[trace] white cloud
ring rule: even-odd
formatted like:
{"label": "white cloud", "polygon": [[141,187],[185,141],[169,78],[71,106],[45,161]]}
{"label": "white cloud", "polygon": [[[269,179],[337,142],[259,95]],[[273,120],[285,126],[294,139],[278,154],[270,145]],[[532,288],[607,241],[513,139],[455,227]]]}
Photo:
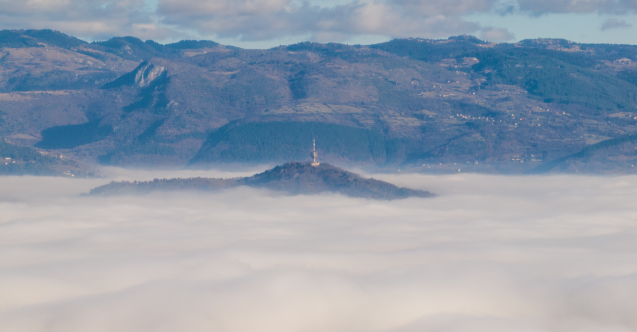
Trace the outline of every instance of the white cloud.
{"label": "white cloud", "polygon": [[240,15],[261,15],[279,12],[290,8],[291,4],[291,0],[244,0],[226,1],[228,0],[214,1],[186,0],[160,0],[159,5],[161,11],[168,14],[201,16],[220,15],[229,15],[233,16]]}
{"label": "white cloud", "polygon": [[491,27],[487,27],[482,29],[481,34],[481,38],[485,40],[492,41],[509,41],[515,38],[507,29],[497,28]]}
{"label": "white cloud", "polygon": [[637,11],[637,2],[633,1],[619,0],[517,0],[521,11],[530,12],[534,14],[561,13],[591,13],[591,12],[624,14]]}
{"label": "white cloud", "polygon": [[0,0],[0,29],[51,29],[58,30],[71,35],[87,39],[105,39],[114,36],[123,36],[132,35],[142,38],[160,38],[168,36],[175,36],[179,34],[162,26],[157,26],[157,22],[149,15],[142,0],[100,0],[96,1],[78,0],[36,0],[22,1]]}
{"label": "white cloud", "polygon": [[407,12],[430,16],[431,15],[461,15],[482,12],[489,12],[500,1],[496,0],[431,0],[427,1],[417,0],[391,0],[391,3],[399,5]]}
{"label": "white cloud", "polygon": [[482,33],[485,37],[511,28],[502,26],[490,28],[471,21],[470,15],[488,15],[492,17],[511,14],[533,16],[556,13],[636,14],[637,2],[618,0],[386,0],[341,0],[329,2],[292,0],[145,0],[30,0],[24,1],[0,0],[0,28],[17,29],[36,29],[51,28],[89,40],[99,40],[117,36],[133,35],[140,38],[167,41],[188,38],[202,38],[257,43],[286,40],[345,41],[370,36],[387,38],[404,37],[443,38],[453,35]]}
{"label": "white cloud", "polygon": [[472,33],[478,29],[478,25],[464,20],[456,14],[466,12],[470,8],[450,10],[451,6],[445,5],[436,11],[429,11],[430,7],[420,6],[418,10],[412,9],[415,5],[411,3],[376,1],[355,1],[347,4],[326,8],[304,4],[299,5],[289,2],[263,2],[260,7],[256,4],[247,7],[243,2],[236,4],[232,1],[224,2],[214,2],[216,6],[208,6],[206,2],[193,1],[184,3],[164,0],[159,4],[159,11],[164,17],[164,23],[192,28],[204,34],[215,34],[224,38],[233,37],[245,40],[265,40],[287,35],[317,35],[313,39],[322,39],[330,35],[336,36],[340,39],[346,39],[345,36],[373,34],[394,37],[406,37],[413,36],[438,38],[454,34]]}
{"label": "white cloud", "polygon": [[[216,194],[192,193],[160,193],[137,197],[77,197],[82,192],[111,179],[74,179],[19,177],[0,177],[0,331],[252,331],[257,330],[290,331],[631,331],[637,329],[637,265],[634,259],[637,249],[634,202],[637,197],[637,177],[507,177],[475,175],[432,176],[414,175],[379,175],[384,179],[438,192],[439,198],[383,202],[329,195],[289,197],[243,188]],[[164,177],[169,174],[132,173],[109,170],[116,179]],[[227,172],[187,172],[171,176],[235,175]]]}
{"label": "white cloud", "polygon": [[609,18],[602,23],[601,30],[603,31],[611,29],[616,29],[629,28],[633,26],[624,20],[620,20],[615,18]]}
{"label": "white cloud", "polygon": [[242,40],[263,40],[293,35],[312,35],[311,39],[322,40],[332,35],[338,40],[346,40],[347,36],[366,35],[381,35],[391,37],[412,37],[439,38],[453,35],[482,33],[483,37],[501,41],[513,39],[512,35],[503,27],[482,27],[478,24],[468,21],[463,17],[480,13],[505,15],[513,13],[526,13],[534,16],[551,13],[629,13],[637,9],[637,4],[631,1],[607,0],[539,0],[388,0],[356,0],[325,7],[287,0],[217,1],[192,1],[160,0],[159,11],[164,17],[164,23],[192,28],[204,35],[215,34],[224,38],[238,38]]}

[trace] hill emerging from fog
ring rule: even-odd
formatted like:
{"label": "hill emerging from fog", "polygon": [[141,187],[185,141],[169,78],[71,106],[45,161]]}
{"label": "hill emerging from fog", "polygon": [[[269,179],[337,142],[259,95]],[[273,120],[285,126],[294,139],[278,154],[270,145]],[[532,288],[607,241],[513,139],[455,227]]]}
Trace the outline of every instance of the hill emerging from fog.
{"label": "hill emerging from fog", "polygon": [[195,190],[215,191],[240,186],[247,186],[257,188],[263,188],[295,195],[300,194],[316,194],[326,192],[340,193],[347,196],[390,200],[411,197],[431,197],[435,195],[427,191],[399,187],[380,180],[364,178],[356,174],[328,164],[321,164],[317,166],[312,166],[308,163],[290,162],[250,177],[227,179],[204,178],[172,179],[156,179],[152,181],[115,182],[92,189],[89,194],[94,196],[101,195],[140,194],[156,191]]}

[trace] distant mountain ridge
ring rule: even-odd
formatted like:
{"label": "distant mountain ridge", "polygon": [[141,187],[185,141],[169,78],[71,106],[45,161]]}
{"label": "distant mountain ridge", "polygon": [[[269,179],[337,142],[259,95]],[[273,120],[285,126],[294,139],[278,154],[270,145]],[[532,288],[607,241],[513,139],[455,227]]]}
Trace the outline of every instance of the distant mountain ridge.
{"label": "distant mountain ridge", "polygon": [[149,181],[115,182],[92,189],[89,194],[94,196],[103,195],[139,194],[157,191],[196,190],[216,191],[239,186],[263,188],[295,195],[302,194],[317,194],[325,192],[339,193],[347,196],[380,199],[398,199],[412,197],[432,197],[436,195],[426,191],[399,187],[383,181],[364,178],[356,174],[328,164],[313,166],[308,163],[290,162],[250,177],[227,179],[195,178],[183,179],[168,179]]}
{"label": "distant mountain ridge", "polygon": [[39,47],[43,47],[47,46],[71,49],[81,46],[86,46],[93,49],[115,53],[119,52],[113,50],[131,50],[129,54],[147,58],[163,54],[167,56],[174,56],[178,51],[176,50],[210,48],[220,45],[218,43],[207,40],[183,40],[178,42],[166,44],[160,44],[151,40],[143,41],[135,37],[114,37],[105,41],[87,42],[75,37],[69,36],[58,31],[47,29],[43,30],[0,30],[0,47],[18,48]]}
{"label": "distant mountain ridge", "polygon": [[77,38],[69,36],[60,32],[46,29],[44,30],[0,30],[0,47],[16,48],[39,47],[46,47],[43,44],[67,49],[84,45],[89,43]]}
{"label": "distant mountain ridge", "polygon": [[[264,50],[247,50],[207,41],[183,41],[164,45],[131,37],[117,37],[91,44],[52,30],[5,30],[0,32],[0,134],[21,145],[64,150],[64,154],[86,161],[118,166],[205,167],[218,163],[270,163],[293,159],[307,151],[307,132],[322,136],[318,147],[328,162],[428,172],[522,173],[532,170],[625,173],[635,172],[637,141],[620,139],[619,144],[603,144],[592,150],[587,147],[604,141],[637,134],[637,45],[580,44],[560,39],[525,40],[517,43],[490,43],[471,36],[457,36],[442,40],[412,38],[371,45],[320,44],[307,42]],[[538,167],[545,163],[559,163],[559,167]],[[583,151],[582,158],[565,158]]]}

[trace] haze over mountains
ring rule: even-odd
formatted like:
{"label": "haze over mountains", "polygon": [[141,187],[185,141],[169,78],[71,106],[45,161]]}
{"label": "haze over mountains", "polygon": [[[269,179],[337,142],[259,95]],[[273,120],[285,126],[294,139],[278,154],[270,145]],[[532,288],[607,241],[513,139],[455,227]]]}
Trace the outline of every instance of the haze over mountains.
{"label": "haze over mountains", "polygon": [[313,137],[324,161],[342,164],[433,172],[472,171],[492,173],[553,172],[633,172],[637,161],[637,46],[628,45],[577,44],[563,40],[528,40],[513,44],[486,43],[468,35],[443,40],[401,39],[369,46],[304,43],[263,50],[248,50],[220,45],[210,41],[185,41],[164,45],[127,36],[93,44],[51,30],[0,31],[0,134],[12,144],[32,146],[50,154],[63,154],[81,162],[123,166],[205,167],[214,163],[270,163],[305,159]]}
{"label": "haze over mountains", "polygon": [[[187,331],[192,332],[311,331],[376,332],[543,331],[637,331],[637,225],[635,221],[637,128],[637,47],[622,45],[582,45],[560,40],[535,40],[495,45],[465,35],[444,40],[402,39],[370,46],[304,43],[265,50],[245,50],[205,41],[185,41],[167,45],[126,37],[91,44],[53,31],[0,31],[0,175],[34,174],[63,176],[0,176],[0,332]],[[625,176],[523,175],[560,172],[621,174]],[[352,6],[364,3],[409,4],[399,1],[352,2]],[[48,2],[58,10],[81,6]],[[454,7],[457,2],[429,2],[434,6]],[[95,26],[92,16],[78,15]],[[207,6],[218,2],[194,1]]]}

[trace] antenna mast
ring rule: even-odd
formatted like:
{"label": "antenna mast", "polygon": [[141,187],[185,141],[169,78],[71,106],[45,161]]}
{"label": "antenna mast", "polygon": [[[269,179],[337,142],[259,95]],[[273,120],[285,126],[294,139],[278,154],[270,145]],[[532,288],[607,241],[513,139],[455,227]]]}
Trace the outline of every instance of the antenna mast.
{"label": "antenna mast", "polygon": [[313,161],[310,165],[315,167],[320,165],[320,164],[317,160],[318,153],[316,152],[315,145],[315,139],[313,139],[313,149],[311,153],[311,158],[312,156]]}

